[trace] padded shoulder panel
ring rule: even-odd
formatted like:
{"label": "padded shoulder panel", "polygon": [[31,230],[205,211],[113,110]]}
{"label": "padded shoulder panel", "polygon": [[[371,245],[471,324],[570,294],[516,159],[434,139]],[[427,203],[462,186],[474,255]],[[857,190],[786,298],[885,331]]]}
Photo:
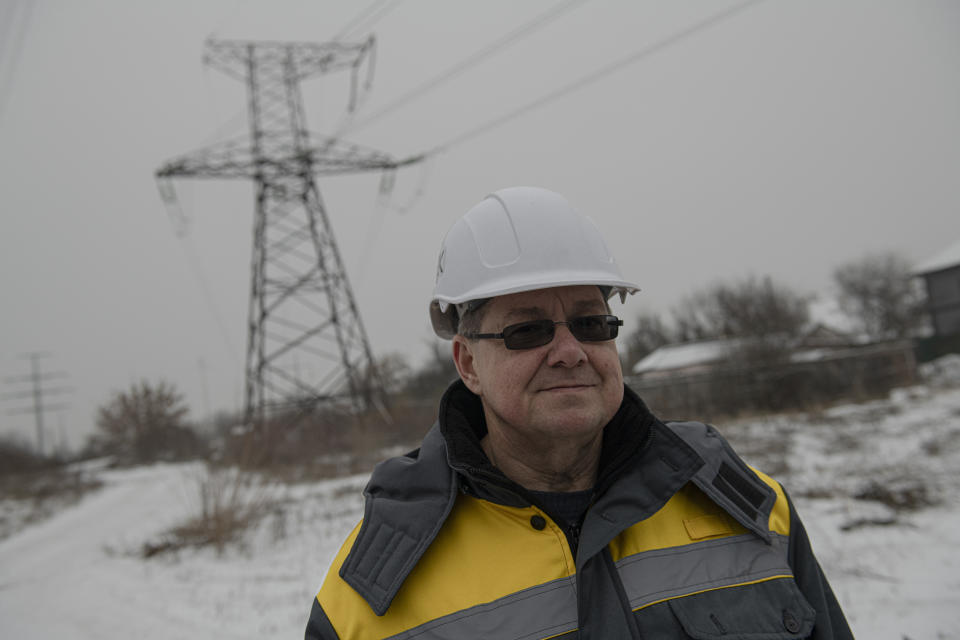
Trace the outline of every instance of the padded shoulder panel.
{"label": "padded shoulder panel", "polygon": [[733,450],[724,438],[710,425],[697,422],[671,422],[666,425],[696,451],[704,459],[704,464],[692,478],[696,486],[744,526],[765,541],[770,543],[769,517],[777,498],[776,492],[755,474]]}
{"label": "padded shoulder panel", "polygon": [[364,520],[353,546],[340,570],[340,576],[365,599],[377,615],[384,615],[406,578],[439,532],[456,499],[457,489],[454,473],[446,463],[446,448],[438,426],[434,425],[426,437],[418,454],[390,459],[377,466],[365,490],[366,499]]}

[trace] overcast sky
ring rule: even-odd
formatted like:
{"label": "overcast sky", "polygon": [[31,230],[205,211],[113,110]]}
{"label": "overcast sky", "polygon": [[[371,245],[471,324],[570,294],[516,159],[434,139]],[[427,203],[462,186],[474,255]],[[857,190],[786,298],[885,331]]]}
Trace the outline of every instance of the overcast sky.
{"label": "overcast sky", "polygon": [[[186,238],[177,238],[152,176],[166,160],[246,130],[244,85],[200,64],[205,38],[326,42],[346,31],[350,42],[377,35],[375,81],[353,117],[345,119],[347,75],[318,78],[303,85],[310,128],[402,157],[435,148],[583,79],[578,90],[569,91],[399,173],[390,198],[378,198],[379,174],[326,178],[319,181],[375,354],[398,352],[420,364],[432,338],[427,312],[439,244],[448,227],[483,195],[507,185],[530,184],[559,190],[600,225],[626,277],[644,289],[616,311],[628,321],[643,311],[667,312],[680,298],[716,281],[767,274],[803,293],[831,295],[831,270],[868,252],[894,249],[917,263],[958,240],[960,228],[960,3],[949,1],[830,0],[757,2],[712,23],[709,19],[740,3],[611,1],[292,1],[1,0],[0,5],[0,339],[0,377],[29,374],[28,352],[45,351],[44,369],[69,373],[68,409],[46,417],[51,439],[62,433],[75,448],[92,429],[96,407],[137,379],[168,380],[184,391],[194,418],[241,406],[253,197],[249,182],[179,180],[176,187],[191,224]],[[554,7],[554,19],[406,104],[370,118],[402,97]],[[0,402],[0,432],[33,437],[32,415],[2,415],[30,401]],[[634,60],[590,83],[585,80],[628,58]],[[364,24],[354,22],[368,6],[380,9]],[[3,394],[27,390],[26,384],[7,384]]]}

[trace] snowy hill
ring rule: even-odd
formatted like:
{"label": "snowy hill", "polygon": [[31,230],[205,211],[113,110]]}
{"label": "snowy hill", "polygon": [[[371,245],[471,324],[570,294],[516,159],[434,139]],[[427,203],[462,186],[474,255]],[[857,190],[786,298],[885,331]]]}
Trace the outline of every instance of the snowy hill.
{"label": "snowy hill", "polygon": [[[100,473],[105,486],[52,517],[0,541],[0,637],[15,639],[139,640],[301,638],[313,596],[336,549],[362,513],[362,475],[282,489],[287,510],[268,516],[240,547],[218,556],[212,549],[190,550],[145,560],[136,557],[140,546],[183,519],[195,507],[198,478],[204,473],[199,465],[161,465]],[[817,416],[782,416],[717,425],[751,463],[780,479],[795,500],[822,564],[846,612],[856,637],[876,639],[960,638],[960,471],[960,384],[921,386],[895,392],[888,400],[832,408]]]}

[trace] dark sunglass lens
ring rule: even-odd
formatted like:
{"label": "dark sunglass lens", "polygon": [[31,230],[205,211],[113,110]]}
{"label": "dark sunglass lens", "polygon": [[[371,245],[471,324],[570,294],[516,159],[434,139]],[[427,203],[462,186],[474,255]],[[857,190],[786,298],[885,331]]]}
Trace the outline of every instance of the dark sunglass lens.
{"label": "dark sunglass lens", "polygon": [[610,327],[605,316],[586,316],[572,319],[570,323],[571,330],[577,339],[583,341],[600,341],[610,339]]}
{"label": "dark sunglass lens", "polygon": [[604,341],[613,339],[618,335],[616,317],[604,315],[599,316],[588,316],[575,319],[571,321],[571,330],[578,339],[582,341]]}
{"label": "dark sunglass lens", "polygon": [[532,348],[546,344],[552,340],[554,333],[554,326],[551,320],[538,320],[511,325],[503,329],[504,346],[508,349],[525,349]]}

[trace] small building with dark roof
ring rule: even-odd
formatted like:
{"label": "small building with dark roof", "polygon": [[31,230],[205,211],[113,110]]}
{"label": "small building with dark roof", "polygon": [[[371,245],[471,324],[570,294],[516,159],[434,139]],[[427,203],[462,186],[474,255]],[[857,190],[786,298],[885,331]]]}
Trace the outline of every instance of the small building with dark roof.
{"label": "small building with dark roof", "polygon": [[960,240],[943,251],[913,268],[913,274],[924,279],[927,293],[927,306],[936,336],[948,336],[960,334]]}

